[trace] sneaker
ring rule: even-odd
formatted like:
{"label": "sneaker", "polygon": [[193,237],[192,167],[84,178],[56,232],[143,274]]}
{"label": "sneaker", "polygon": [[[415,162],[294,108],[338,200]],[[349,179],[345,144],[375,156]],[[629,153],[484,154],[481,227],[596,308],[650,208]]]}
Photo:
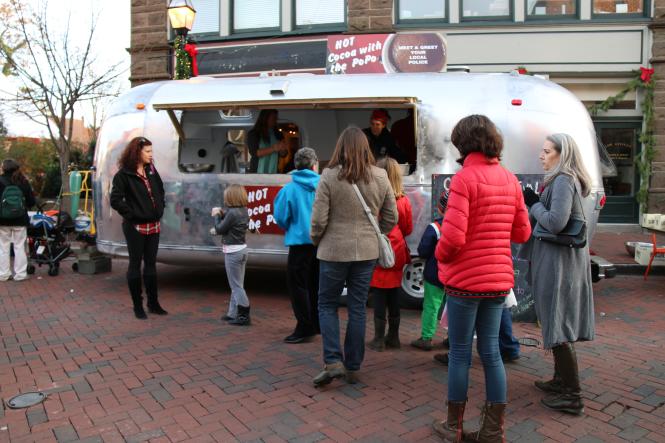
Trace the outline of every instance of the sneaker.
{"label": "sneaker", "polygon": [[235,320],[235,317],[230,316],[227,314],[221,317],[221,321],[225,321],[229,322],[230,321]]}
{"label": "sneaker", "polygon": [[421,337],[421,338],[414,340],[410,343],[412,347],[426,351],[431,351],[433,347],[432,344],[432,340],[430,339],[425,339]]}
{"label": "sneaker", "polygon": [[448,366],[449,358],[448,353],[439,353],[435,355],[434,355],[433,359],[437,362],[446,366]]}
{"label": "sneaker", "polygon": [[320,373],[313,379],[313,383],[315,387],[319,387],[324,386],[330,383],[335,379],[342,378],[346,376],[346,371],[344,365],[340,362],[333,363],[324,365],[324,370]]}

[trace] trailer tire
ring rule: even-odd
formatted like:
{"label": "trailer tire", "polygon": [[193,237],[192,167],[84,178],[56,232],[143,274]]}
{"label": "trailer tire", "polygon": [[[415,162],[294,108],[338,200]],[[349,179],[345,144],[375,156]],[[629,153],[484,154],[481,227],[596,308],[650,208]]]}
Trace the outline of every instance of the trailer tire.
{"label": "trailer tire", "polygon": [[410,264],[406,265],[403,271],[403,276],[400,291],[400,306],[407,309],[422,309],[424,293],[424,276],[425,260],[417,258],[414,258]]}

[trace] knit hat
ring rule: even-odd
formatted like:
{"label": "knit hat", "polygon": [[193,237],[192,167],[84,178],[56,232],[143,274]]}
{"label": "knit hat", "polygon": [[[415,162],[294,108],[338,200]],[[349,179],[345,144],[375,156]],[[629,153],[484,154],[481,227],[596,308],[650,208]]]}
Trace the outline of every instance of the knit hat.
{"label": "knit hat", "polygon": [[388,112],[384,109],[376,109],[372,112],[370,120],[376,120],[380,121],[385,125],[387,124],[390,119],[390,116]]}
{"label": "knit hat", "polygon": [[444,190],[441,194],[440,194],[437,206],[439,212],[444,213],[446,212],[448,202],[449,192]]}

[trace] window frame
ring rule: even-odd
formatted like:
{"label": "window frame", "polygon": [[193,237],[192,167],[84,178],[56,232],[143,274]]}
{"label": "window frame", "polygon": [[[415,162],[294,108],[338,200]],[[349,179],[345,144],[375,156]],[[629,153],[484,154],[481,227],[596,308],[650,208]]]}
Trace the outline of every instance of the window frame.
{"label": "window frame", "polygon": [[274,35],[282,33],[283,20],[282,5],[282,0],[275,0],[278,4],[279,15],[278,26],[274,27],[257,28],[237,29],[234,27],[235,23],[234,17],[235,9],[235,2],[241,0],[229,0],[229,12],[228,16],[229,26],[229,31],[231,35],[246,35],[250,34],[253,36]]}
{"label": "window frame", "polygon": [[348,0],[343,0],[344,8],[343,16],[344,18],[343,22],[325,23],[310,25],[297,25],[297,0],[280,0],[280,3],[284,1],[291,1],[291,9],[292,31],[301,32],[313,31],[313,32],[346,31],[348,27]]}
{"label": "window frame", "polygon": [[426,18],[412,19],[401,19],[399,15],[399,10],[400,0],[395,0],[393,5],[394,9],[395,25],[416,25],[431,24],[433,25],[446,24],[450,23],[450,5],[452,0],[442,0],[444,4],[445,17],[437,19]]}
{"label": "window frame", "polygon": [[541,16],[535,15],[529,15],[528,10],[528,0],[524,0],[524,16],[525,22],[532,22],[569,21],[580,20],[581,4],[581,0],[575,0],[575,14],[561,15],[545,15]]}
{"label": "window frame", "polygon": [[594,12],[594,0],[591,0],[591,20],[602,20],[619,21],[639,19],[647,18],[651,16],[651,0],[642,0],[643,4],[643,13],[614,13],[600,14]]}
{"label": "window frame", "polygon": [[463,10],[463,4],[464,0],[458,0],[459,10],[459,23],[480,22],[498,22],[515,23],[515,7],[514,0],[508,0],[509,8],[509,12],[507,15],[497,16],[482,16],[464,17]]}
{"label": "window frame", "polygon": [[[219,37],[222,28],[221,24],[222,22],[221,17],[222,9],[221,0],[217,0],[218,8],[218,22],[217,31],[201,32],[197,32],[189,31],[188,35],[196,37],[196,39],[200,38]],[[172,37],[174,34],[172,31],[171,33]],[[169,23],[169,30],[170,28],[170,21]]]}

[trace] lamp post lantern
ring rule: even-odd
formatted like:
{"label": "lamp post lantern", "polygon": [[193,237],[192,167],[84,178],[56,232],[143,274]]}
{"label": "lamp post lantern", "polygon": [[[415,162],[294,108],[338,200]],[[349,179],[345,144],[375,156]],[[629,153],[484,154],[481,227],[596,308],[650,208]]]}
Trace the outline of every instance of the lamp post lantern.
{"label": "lamp post lantern", "polygon": [[176,62],[174,75],[174,79],[186,79],[191,77],[192,69],[192,63],[188,54],[185,50],[186,38],[188,33],[193,27],[196,11],[191,3],[191,0],[171,0],[167,10],[171,27],[175,31],[176,35],[174,42]]}

